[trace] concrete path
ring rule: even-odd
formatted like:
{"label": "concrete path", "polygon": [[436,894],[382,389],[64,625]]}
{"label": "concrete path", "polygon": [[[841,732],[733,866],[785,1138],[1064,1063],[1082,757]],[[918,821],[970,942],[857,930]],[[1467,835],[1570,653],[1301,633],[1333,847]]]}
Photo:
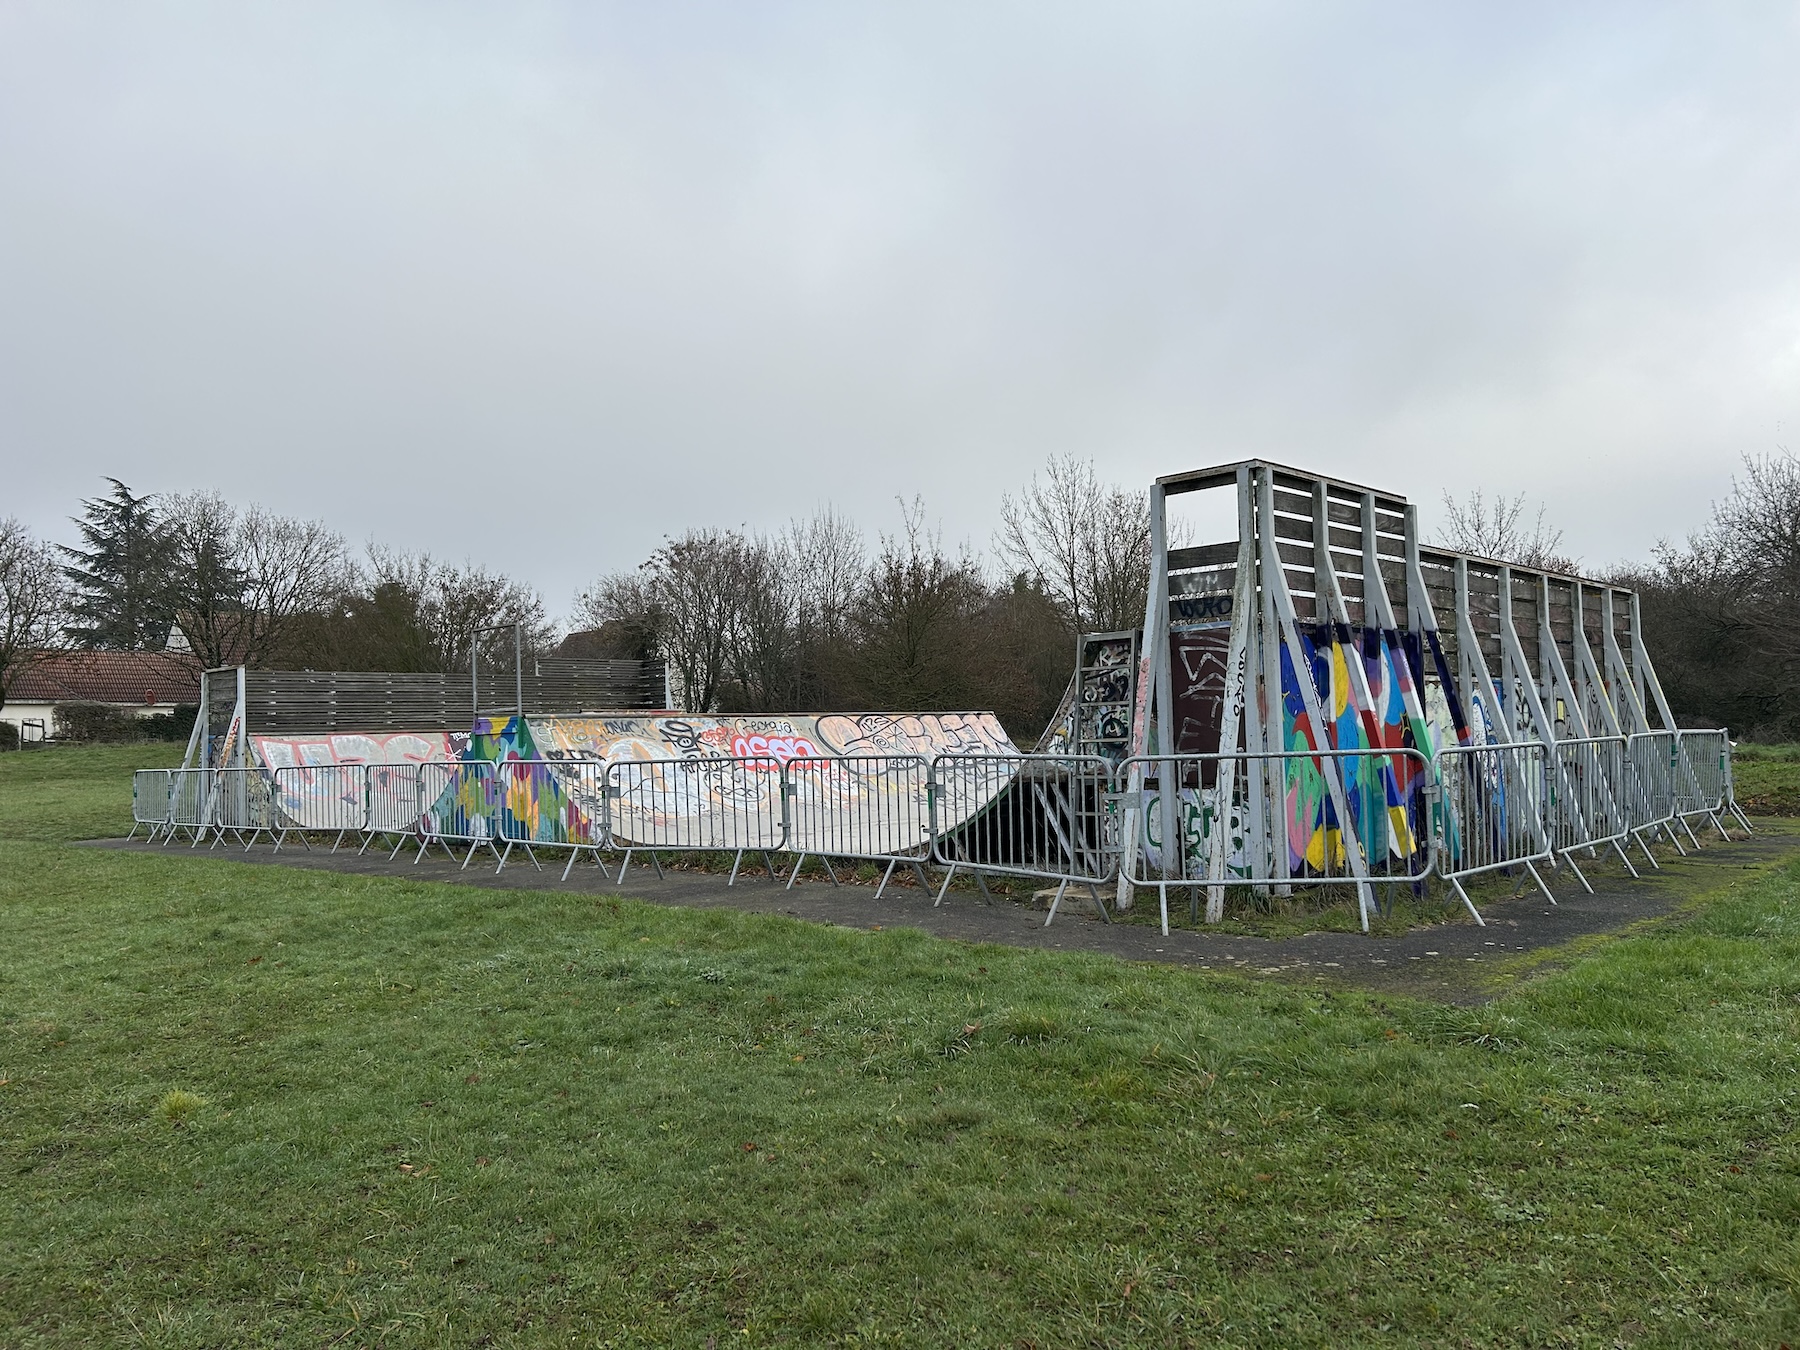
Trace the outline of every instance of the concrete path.
{"label": "concrete path", "polygon": [[879,901],[873,886],[804,879],[790,891],[757,866],[728,887],[724,875],[669,869],[662,878],[636,862],[625,881],[606,880],[589,862],[578,865],[568,882],[560,882],[561,858],[539,870],[520,853],[497,875],[490,855],[479,854],[465,870],[438,854],[414,865],[409,851],[393,862],[374,850],[360,857],[352,850],[223,846],[216,847],[95,841],[94,847],[185,856],[224,864],[289,867],[516,890],[564,890],[624,895],[659,904],[734,908],[847,926],[916,928],[945,939],[1106,953],[1117,957],[1358,986],[1459,1002],[1482,1002],[1558,960],[1558,950],[1576,938],[1617,932],[1671,915],[1684,905],[1745,875],[1800,855],[1800,824],[1783,820],[1760,820],[1756,836],[1727,843],[1714,838],[1685,859],[1660,846],[1661,871],[1633,879],[1616,863],[1584,866],[1596,891],[1589,896],[1566,871],[1549,879],[1559,904],[1549,905],[1535,889],[1483,903],[1486,928],[1465,920],[1384,936],[1326,932],[1272,939],[1179,928],[1164,937],[1154,922],[1155,894],[1140,894],[1138,916],[1109,924],[1066,907],[1048,928],[1042,910],[1024,902],[954,891],[936,908],[933,893],[912,885],[891,885]]}

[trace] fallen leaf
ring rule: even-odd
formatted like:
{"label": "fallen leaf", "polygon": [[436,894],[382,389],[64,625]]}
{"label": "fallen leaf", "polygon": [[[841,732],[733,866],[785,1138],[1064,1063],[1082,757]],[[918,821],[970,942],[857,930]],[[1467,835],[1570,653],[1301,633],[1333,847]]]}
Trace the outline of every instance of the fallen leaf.
{"label": "fallen leaf", "polygon": [[1261,1173],[1255,1175],[1255,1180],[1259,1182],[1271,1182],[1274,1178],[1273,1174]]}
{"label": "fallen leaf", "polygon": [[480,1156],[475,1161],[476,1165],[480,1167],[485,1167],[490,1165],[490,1159],[485,1156]]}
{"label": "fallen leaf", "polygon": [[1452,1128],[1446,1128],[1443,1133],[1445,1138],[1452,1140],[1460,1140],[1461,1136]]}
{"label": "fallen leaf", "polygon": [[751,1153],[756,1151],[759,1145],[754,1142],[744,1142],[741,1146],[743,1152],[747,1153]]}
{"label": "fallen leaf", "polygon": [[464,1078],[465,1084],[477,1084],[481,1081],[481,1076],[477,1073],[471,1073]]}
{"label": "fallen leaf", "polygon": [[405,1173],[412,1173],[414,1170],[413,1164],[403,1163],[399,1165],[399,1170]]}
{"label": "fallen leaf", "polygon": [[265,958],[261,955],[251,958],[247,962],[247,964],[252,965],[259,963]]}
{"label": "fallen leaf", "polygon": [[794,1062],[802,1062],[805,1058],[805,1054],[795,1054],[792,1058]]}

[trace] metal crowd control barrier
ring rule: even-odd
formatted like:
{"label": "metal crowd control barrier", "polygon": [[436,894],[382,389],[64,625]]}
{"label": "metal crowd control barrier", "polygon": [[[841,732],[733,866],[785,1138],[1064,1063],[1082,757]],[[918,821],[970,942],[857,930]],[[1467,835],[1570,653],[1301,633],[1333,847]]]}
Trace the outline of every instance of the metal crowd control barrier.
{"label": "metal crowd control barrier", "polygon": [[274,849],[279,852],[289,833],[298,833],[304,842],[307,832],[333,833],[333,852],[348,833],[367,833],[369,826],[369,766],[362,764],[328,764],[324,765],[280,767],[274,771],[274,802],[279,814],[279,826]]}
{"label": "metal crowd control barrier", "polygon": [[1728,737],[1724,731],[1702,730],[1698,731],[1678,731],[1676,735],[1682,780],[1678,796],[1678,810],[1682,818],[1701,814],[1727,841],[1731,838],[1722,820],[1728,809],[1729,759],[1730,749]]}
{"label": "metal crowd control barrier", "polygon": [[148,826],[147,841],[152,841],[170,825],[172,784],[171,771],[166,769],[141,769],[134,772],[132,791],[132,828],[127,837],[127,842],[134,837],[139,826]]}
{"label": "metal crowd control barrier", "polygon": [[227,831],[243,844],[246,852],[264,832],[275,838],[282,828],[274,797],[274,785],[268,772],[258,767],[228,767],[215,770],[210,799],[208,824],[213,828],[215,844],[222,841]]}
{"label": "metal crowd control barrier", "polygon": [[787,850],[796,854],[787,885],[792,888],[808,855],[819,856],[833,885],[839,884],[831,858],[885,862],[887,866],[875,898],[879,900],[898,865],[907,864],[927,886],[922,865],[931,858],[931,765],[922,755],[804,757],[787,760],[782,769],[788,817]]}
{"label": "metal crowd control barrier", "polygon": [[1209,920],[1221,917],[1225,892],[1231,886],[1281,891],[1294,886],[1352,885],[1356,888],[1362,925],[1367,931],[1375,883],[1423,883],[1434,867],[1427,798],[1435,789],[1428,759],[1415,749],[1356,748],[1147,756],[1130,758],[1119,765],[1118,782],[1130,783],[1134,767],[1141,768],[1142,798],[1132,805],[1144,833],[1126,882],[1158,890],[1163,932],[1168,932],[1168,889],[1189,889],[1196,918],[1200,889],[1207,889]]}
{"label": "metal crowd control barrier", "polygon": [[935,901],[940,906],[958,869],[972,871],[985,897],[987,873],[1034,877],[1058,883],[1045,924],[1051,923],[1069,884],[1087,884],[1101,918],[1111,922],[1097,887],[1116,875],[1121,847],[1112,806],[1113,770],[1109,762],[1096,756],[1019,755],[940,755],[931,760],[931,857],[948,869]]}
{"label": "metal crowd control barrier", "polygon": [[606,764],[603,760],[570,758],[501,761],[498,765],[497,801],[499,834],[506,842],[495,871],[502,869],[514,846],[522,846],[537,866],[536,846],[568,848],[570,856],[561,876],[565,881],[583,852],[591,852],[602,873],[610,879],[600,854],[611,847],[606,796]]}
{"label": "metal crowd control barrier", "polygon": [[788,827],[781,761],[766,756],[617,761],[607,767],[608,829],[615,849],[627,850],[622,869],[633,851],[664,852],[731,852],[735,854],[728,885],[734,884],[745,852],[761,852],[772,879],[780,876],[771,855],[787,847]]}
{"label": "metal crowd control barrier", "polygon": [[1438,778],[1442,799],[1439,843],[1444,855],[1440,871],[1478,922],[1485,924],[1463,884],[1465,877],[1522,866],[1553,905],[1555,901],[1535,863],[1555,860],[1555,845],[1545,825],[1546,800],[1553,768],[1547,747],[1537,741],[1506,744],[1446,748],[1438,753]]}
{"label": "metal crowd control barrier", "polygon": [[408,843],[425,837],[424,786],[421,776],[427,762],[409,762],[398,764],[367,764],[367,811],[364,842],[358,853],[365,852],[377,838],[392,838],[395,842],[389,856],[391,861]]}
{"label": "metal crowd control barrier", "polygon": [[197,844],[208,830],[210,802],[213,786],[213,770],[202,768],[171,769],[169,826],[164,835],[164,844],[169,843],[178,828],[192,833],[191,847]]}
{"label": "metal crowd control barrier", "polygon": [[1623,844],[1630,838],[1633,785],[1623,736],[1571,738],[1553,744],[1546,786],[1544,825],[1554,860],[1565,862],[1590,895],[1594,891],[1572,854],[1585,848],[1592,858],[1600,847],[1610,846],[1635,878],[1637,873]]}
{"label": "metal crowd control barrier", "polygon": [[593,850],[598,864],[600,850],[608,846],[604,762],[595,760],[507,759],[494,764],[494,834],[504,842],[495,871],[502,871],[514,847],[522,847],[535,866],[541,868],[536,847],[570,848],[571,854],[565,877],[582,850]]}
{"label": "metal crowd control barrier", "polygon": [[499,859],[500,853],[495,841],[495,763],[488,761],[432,761],[419,765],[419,850],[414,859],[415,866],[435,842],[454,860],[457,855],[451,844],[469,844],[461,863],[466,868],[477,850],[485,846]]}
{"label": "metal crowd control barrier", "polygon": [[1654,866],[1658,866],[1644,838],[1644,833],[1661,831],[1680,854],[1686,852],[1670,825],[1676,819],[1677,753],[1674,733],[1669,731],[1637,732],[1627,737],[1627,758],[1637,787],[1632,831]]}
{"label": "metal crowd control barrier", "polygon": [[[1714,732],[1690,733],[1707,739],[1703,743],[1716,749],[1717,758],[1717,776],[1720,781],[1721,801],[1719,812],[1721,819],[1729,813],[1749,834],[1755,832],[1748,818],[1735,800],[1732,746],[1728,731],[1721,730]],[[1708,780],[1707,775],[1702,772],[1701,780],[1704,785]]]}

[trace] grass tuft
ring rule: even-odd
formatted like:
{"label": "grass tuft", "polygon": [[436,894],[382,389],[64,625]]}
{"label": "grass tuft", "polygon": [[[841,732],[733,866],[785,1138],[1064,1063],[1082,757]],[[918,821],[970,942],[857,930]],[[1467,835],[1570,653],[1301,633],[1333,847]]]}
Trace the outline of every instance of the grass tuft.
{"label": "grass tuft", "polygon": [[156,1107],[156,1116],[177,1129],[187,1125],[197,1113],[207,1106],[207,1100],[200,1095],[181,1089],[175,1089],[166,1093],[159,1101]]}

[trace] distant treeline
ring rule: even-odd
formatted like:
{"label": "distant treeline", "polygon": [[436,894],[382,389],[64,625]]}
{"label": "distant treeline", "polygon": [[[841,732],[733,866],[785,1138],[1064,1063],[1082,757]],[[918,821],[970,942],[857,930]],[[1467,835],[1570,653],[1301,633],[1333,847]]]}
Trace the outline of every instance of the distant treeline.
{"label": "distant treeline", "polygon": [[[829,509],[768,535],[698,528],[669,539],[635,570],[601,578],[580,596],[567,636],[533,586],[470,562],[458,564],[372,545],[359,557],[325,525],[234,506],[213,492],[137,496],[122,482],[81,506],[79,546],[57,546],[35,539],[15,520],[0,521],[0,705],[11,678],[35,652],[69,647],[162,651],[174,638],[206,665],[431,672],[468,669],[471,634],[487,626],[521,624],[528,654],[667,658],[679,702],[696,712],[994,709],[1016,740],[1029,744],[1043,731],[1069,681],[1075,633],[1140,625],[1150,562],[1146,496],[1101,483],[1091,462],[1055,457],[1019,494],[1005,496],[989,556],[945,547],[918,500],[904,505],[901,530],[869,539],[857,524]],[[1611,579],[1639,589],[1648,643],[1679,719],[1765,739],[1800,737],[1800,465],[1786,452],[1751,461],[1709,523],[1683,543],[1659,545],[1650,564],[1618,570]],[[1522,500],[1475,495],[1449,508],[1439,543],[1488,556],[1560,570],[1576,570],[1542,520],[1527,521]]]}

